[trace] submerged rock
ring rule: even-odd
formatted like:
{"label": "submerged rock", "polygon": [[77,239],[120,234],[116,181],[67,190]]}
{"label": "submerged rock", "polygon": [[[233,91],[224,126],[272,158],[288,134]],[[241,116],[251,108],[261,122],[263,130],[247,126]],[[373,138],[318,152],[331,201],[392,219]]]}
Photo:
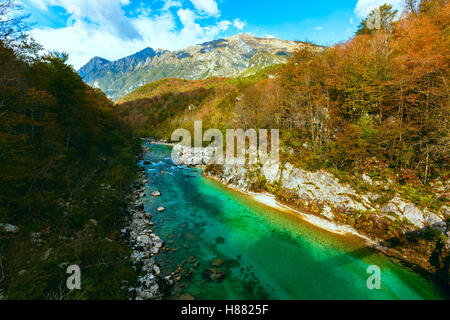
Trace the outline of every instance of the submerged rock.
{"label": "submerged rock", "polygon": [[225,262],[224,260],[217,258],[218,259],[214,259],[211,264],[212,267],[221,267]]}
{"label": "submerged rock", "polygon": [[225,274],[224,274],[220,271],[216,269],[205,269],[202,274],[202,277],[206,280],[219,283],[224,281],[225,277]]}
{"label": "submerged rock", "polygon": [[225,243],[225,239],[223,237],[219,237],[217,238],[216,239],[216,244],[224,244]]}
{"label": "submerged rock", "polygon": [[186,239],[190,240],[191,241],[195,241],[199,238],[194,234],[191,234],[189,233],[185,235]]}
{"label": "submerged rock", "polygon": [[191,294],[187,293],[184,294],[180,296],[180,300],[185,301],[191,301],[196,300]]}

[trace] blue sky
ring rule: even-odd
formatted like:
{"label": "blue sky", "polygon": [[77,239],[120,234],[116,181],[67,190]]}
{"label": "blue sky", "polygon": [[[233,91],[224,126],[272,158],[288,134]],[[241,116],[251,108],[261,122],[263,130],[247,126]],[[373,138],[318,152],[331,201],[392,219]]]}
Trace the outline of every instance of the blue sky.
{"label": "blue sky", "polygon": [[262,37],[273,37],[292,40],[307,40],[323,45],[331,45],[349,39],[354,33],[361,19],[367,15],[370,10],[384,3],[390,3],[400,10],[402,0],[318,0],[314,1],[298,0],[119,0],[22,0],[26,11],[32,14],[31,20],[35,23],[32,36],[49,50],[66,51],[70,56],[70,61],[77,69],[88,62],[91,57],[98,56],[113,60],[132,54],[146,47],[174,50],[207,41],[240,33],[248,33]]}

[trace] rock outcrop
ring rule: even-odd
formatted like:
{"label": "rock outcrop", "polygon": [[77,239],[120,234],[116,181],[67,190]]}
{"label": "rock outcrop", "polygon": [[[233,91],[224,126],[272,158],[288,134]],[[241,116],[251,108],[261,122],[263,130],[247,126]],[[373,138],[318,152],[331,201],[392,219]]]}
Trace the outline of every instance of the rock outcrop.
{"label": "rock outcrop", "polygon": [[293,167],[289,162],[283,165],[267,161],[260,169],[256,167],[251,168],[242,166],[225,166],[220,174],[215,177],[223,183],[245,192],[250,190],[252,183],[257,176],[262,177],[271,184],[278,183],[281,188],[292,193],[306,205],[314,204],[321,209],[321,215],[328,219],[333,220],[333,212],[336,211],[349,213],[362,212],[380,216],[380,218],[395,215],[408,222],[414,227],[419,229],[430,227],[445,232],[447,228],[444,213],[435,213],[426,209],[422,210],[413,204],[397,196],[380,209],[372,201],[367,194],[359,194],[348,185],[341,183],[331,174],[323,170],[312,172]]}
{"label": "rock outcrop", "polygon": [[[281,189],[295,195],[307,207],[313,205],[320,210],[320,216],[333,221],[335,212],[351,214],[356,212],[365,213],[378,216],[378,219],[391,218],[397,218],[406,222],[405,231],[430,227],[445,233],[448,228],[445,217],[445,212],[432,212],[427,209],[422,210],[410,202],[396,196],[381,208],[375,202],[380,195],[366,194],[359,194],[350,186],[342,183],[331,173],[321,170],[312,172],[297,168],[289,163],[282,164],[268,160],[262,165],[249,166],[229,165],[220,166],[220,170],[213,172],[205,172],[205,174],[210,175],[224,184],[245,192],[251,191],[252,185],[259,179],[263,179],[270,184],[278,184]],[[174,161],[178,164],[204,166],[214,162],[216,154],[214,147],[200,148],[192,148],[176,145],[173,152]],[[362,175],[361,180],[367,184],[375,183],[368,175]]]}
{"label": "rock outcrop", "polygon": [[[450,232],[447,222],[449,213],[447,206],[440,211],[432,211],[428,209],[422,209],[397,195],[385,204],[380,204],[381,193],[358,193],[349,185],[341,182],[332,174],[323,170],[312,172],[297,168],[289,163],[282,164],[268,160],[264,163],[252,166],[210,164],[203,172],[205,176],[212,178],[234,189],[247,193],[256,190],[262,186],[273,191],[294,208],[300,209],[319,217],[323,225],[329,223],[354,230],[361,236],[370,242],[373,247],[381,250],[394,257],[420,267],[447,281],[448,277],[438,275],[447,273],[438,271],[440,267],[432,264],[431,256],[437,256],[436,248],[443,247],[438,253],[439,257],[448,255],[450,244],[448,237]],[[206,166],[211,160],[211,152],[201,148],[193,149],[184,147],[175,147],[176,153],[176,158],[180,164]],[[433,240],[426,243],[402,247],[397,245],[392,247],[392,241],[399,243],[412,236],[422,240],[428,237],[436,237],[436,233],[432,230],[440,232],[439,240]],[[384,192],[389,192],[395,182],[390,181],[386,183],[375,181],[367,175],[362,175],[361,184],[375,186]],[[204,277],[210,279],[221,280],[221,276],[209,270],[205,270]],[[390,228],[394,228],[394,232],[390,234]]]}
{"label": "rock outcrop", "polygon": [[11,233],[17,233],[19,230],[20,229],[16,226],[10,224],[6,224],[0,223],[0,232]]}
{"label": "rock outcrop", "polygon": [[172,161],[176,164],[180,165],[203,166],[212,163],[215,158],[216,153],[216,149],[213,147],[200,148],[192,147],[188,147],[178,144],[173,147],[172,156]]}
{"label": "rock outcrop", "polygon": [[380,210],[386,214],[395,214],[396,216],[406,220],[413,225],[418,228],[423,228],[426,226],[430,226],[439,230],[445,233],[446,227],[446,223],[443,218],[443,217],[433,213],[428,210],[421,210],[413,204],[402,199],[398,196],[396,196],[387,204]]}

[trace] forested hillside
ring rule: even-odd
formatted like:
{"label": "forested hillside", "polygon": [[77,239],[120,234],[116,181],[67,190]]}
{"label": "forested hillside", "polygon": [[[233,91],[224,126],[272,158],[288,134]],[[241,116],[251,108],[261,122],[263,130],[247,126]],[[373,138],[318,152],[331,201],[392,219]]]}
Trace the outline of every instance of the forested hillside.
{"label": "forested hillside", "polygon": [[[388,169],[403,183],[426,185],[433,179],[445,180],[449,173],[449,93],[448,89],[450,48],[449,24],[450,20],[448,1],[423,1],[414,12],[405,13],[398,22],[386,18],[379,31],[365,30],[363,21],[357,36],[345,43],[320,51],[304,48],[296,52],[286,65],[269,68],[252,77],[236,79],[209,79],[204,82],[168,79],[146,85],[120,100],[120,113],[133,126],[145,134],[170,138],[171,129],[181,127],[192,128],[192,119],[203,119],[205,127],[274,128],[281,128],[284,149],[291,151],[284,154],[312,168],[328,167],[346,171],[373,169],[375,175]],[[387,17],[393,11],[390,6],[385,7]],[[436,201],[429,199],[429,205]]]}
{"label": "forested hillside", "polygon": [[[41,56],[37,54],[39,47],[24,35],[25,23],[22,16],[8,24],[2,24],[0,30],[0,252],[0,296],[10,299],[59,299],[128,298],[123,281],[134,283],[136,277],[129,261],[128,247],[119,238],[126,211],[127,201],[135,175],[135,159],[140,145],[133,137],[127,125],[118,118],[111,103],[102,92],[86,85],[71,66],[67,64],[67,56],[57,53]],[[75,263],[82,268],[83,290],[70,293],[66,286],[66,267]],[[15,5],[10,1],[1,1],[0,14],[8,14]]]}
{"label": "forested hillside", "polygon": [[[331,173],[342,183],[347,183],[360,195],[377,195],[369,201],[378,212],[353,212],[335,216],[339,223],[350,225],[363,234],[389,240],[389,245],[407,248],[410,257],[418,256],[425,261],[427,271],[437,273],[449,284],[448,227],[449,222],[450,130],[449,66],[450,54],[450,4],[448,0],[407,1],[406,11],[397,20],[391,6],[385,5],[380,8],[380,30],[370,26],[375,10],[361,24],[355,37],[344,43],[318,50],[316,46],[305,45],[289,56],[288,63],[272,65],[281,61],[276,59],[250,70],[251,76],[230,79],[214,77],[202,80],[164,79],[143,86],[114,103],[100,90],[86,84],[61,53],[40,54],[41,48],[26,36],[26,16],[0,20],[0,299],[125,299],[129,297],[128,288],[136,283],[136,275],[131,265],[129,249],[120,235],[136,178],[136,157],[140,149],[138,137],[154,137],[169,140],[174,129],[183,128],[193,130],[194,120],[203,120],[203,129],[255,128],[280,129],[282,162],[310,172],[320,170]],[[379,211],[398,197],[408,200],[421,210],[444,219],[444,230],[433,228],[427,224],[417,232],[403,232],[412,225],[400,217]],[[83,270],[83,290],[70,292],[66,289],[66,268],[75,263]],[[278,184],[261,179],[253,186],[255,190],[272,192],[288,204],[300,201],[288,197]],[[10,11],[18,8],[9,0],[0,0],[0,17],[9,17]]]}
{"label": "forested hillside", "polygon": [[[450,3],[445,0],[424,0],[419,3],[408,0],[405,12],[397,20],[391,6],[385,5],[380,8],[380,29],[368,28],[369,22],[375,11],[362,22],[355,37],[344,43],[318,51],[307,47],[299,50],[290,58],[287,64],[269,68],[251,77],[235,79],[209,79],[201,82],[169,79],[146,85],[120,100],[118,106],[121,116],[141,134],[169,140],[173,130],[177,128],[193,129],[193,121],[203,119],[203,129],[250,128],[281,128],[282,163],[289,162],[296,167],[312,171],[323,169],[333,174],[361,194],[373,196],[373,205],[381,209],[399,197],[406,199],[425,212],[434,212],[449,221],[449,149],[450,107],[449,94],[450,26]],[[448,280],[448,247],[446,254],[442,243],[448,240],[448,234],[427,227],[420,232],[403,233],[409,224],[398,217],[380,227],[376,215],[355,212],[340,216],[340,222],[351,225],[362,232],[374,237],[388,239],[400,247],[408,247],[410,259],[422,254],[429,268],[443,269],[443,278]],[[290,199],[277,184],[272,185],[263,179],[257,183],[257,189],[273,192],[289,203],[301,203],[297,198]],[[440,262],[432,257],[439,255],[443,258]],[[310,207],[300,206],[304,211]]]}

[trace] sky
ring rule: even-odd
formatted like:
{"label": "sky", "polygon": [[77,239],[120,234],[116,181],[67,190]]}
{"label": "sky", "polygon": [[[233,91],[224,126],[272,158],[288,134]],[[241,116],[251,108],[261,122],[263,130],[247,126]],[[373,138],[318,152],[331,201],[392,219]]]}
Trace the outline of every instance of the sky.
{"label": "sky", "polygon": [[21,0],[25,11],[31,14],[30,22],[34,23],[31,35],[48,50],[64,52],[69,53],[69,61],[77,70],[96,55],[112,61],[130,55],[147,47],[157,49],[176,50],[200,43],[241,33],[247,33],[261,37],[274,37],[287,40],[310,41],[322,45],[332,45],[346,40],[352,37],[360,21],[373,9],[384,3],[389,3],[401,11],[403,0],[222,0]]}

